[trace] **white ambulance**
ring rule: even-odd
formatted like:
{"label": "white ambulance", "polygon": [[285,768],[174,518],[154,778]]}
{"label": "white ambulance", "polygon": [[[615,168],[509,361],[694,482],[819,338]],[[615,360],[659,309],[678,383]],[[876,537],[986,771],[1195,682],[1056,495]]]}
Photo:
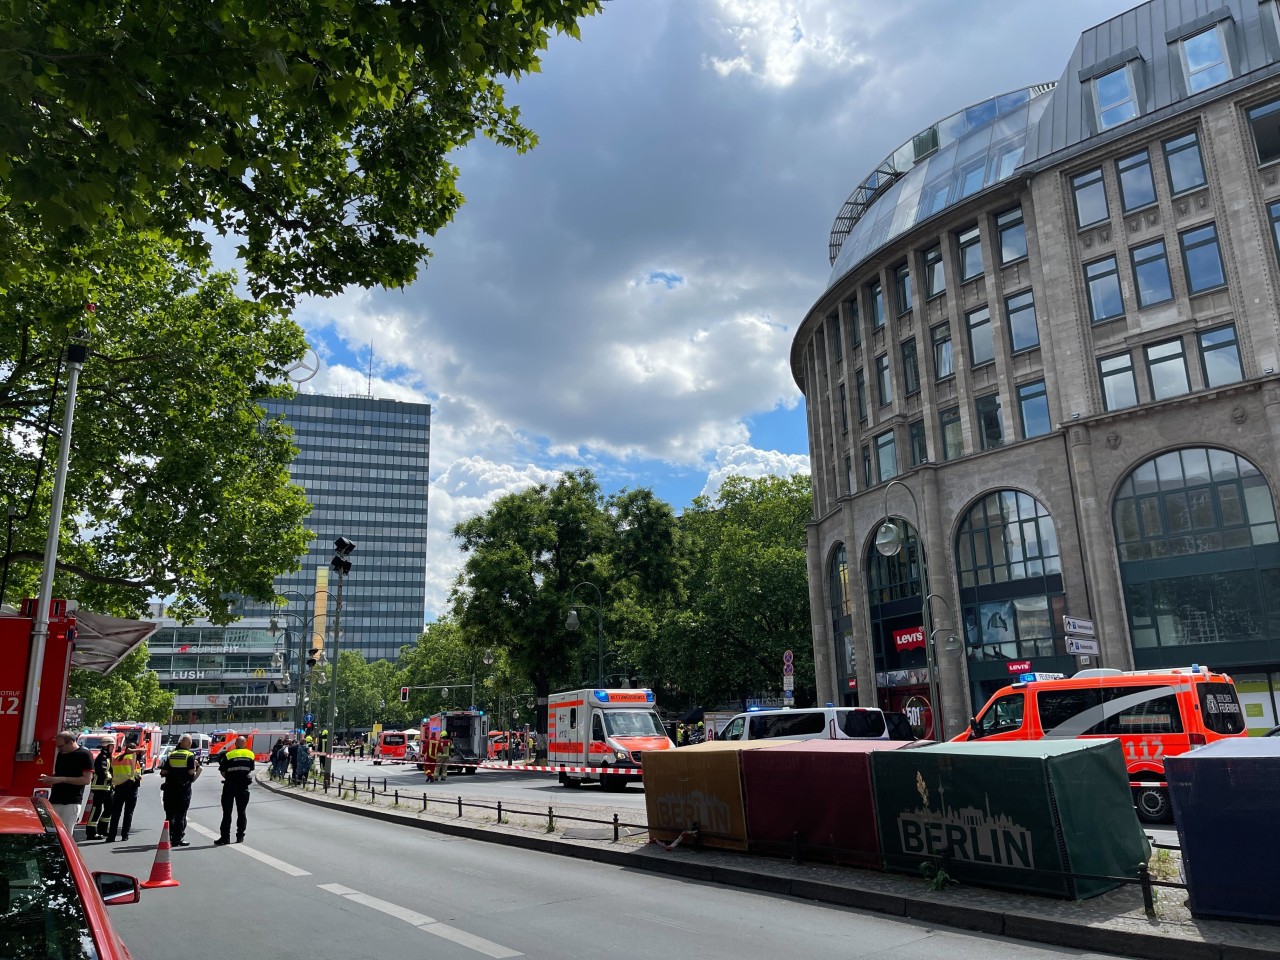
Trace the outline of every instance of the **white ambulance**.
{"label": "white ambulance", "polygon": [[559,768],[560,785],[575,786],[583,782],[599,781],[606,790],[624,789],[627,783],[641,779],[642,756],[646,751],[674,749],[654,709],[655,699],[651,689],[584,689],[551,695],[548,705],[548,765]]}

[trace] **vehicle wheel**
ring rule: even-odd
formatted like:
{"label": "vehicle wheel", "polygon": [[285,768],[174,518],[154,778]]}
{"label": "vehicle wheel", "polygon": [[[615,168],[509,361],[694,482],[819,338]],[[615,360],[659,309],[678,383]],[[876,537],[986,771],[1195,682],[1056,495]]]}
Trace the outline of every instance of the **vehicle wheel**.
{"label": "vehicle wheel", "polygon": [[[626,781],[623,777],[606,773],[600,775],[602,789],[607,792],[618,792],[625,789]],[[607,763],[603,768],[608,769]]]}
{"label": "vehicle wheel", "polygon": [[1163,788],[1152,786],[1145,786],[1134,789],[1134,801],[1139,820],[1145,823],[1163,823],[1171,820],[1171,805],[1167,791]]}
{"label": "vehicle wheel", "polygon": [[582,782],[580,779],[571,777],[563,771],[559,773],[559,781],[561,786],[568,788],[576,788],[580,786]]}

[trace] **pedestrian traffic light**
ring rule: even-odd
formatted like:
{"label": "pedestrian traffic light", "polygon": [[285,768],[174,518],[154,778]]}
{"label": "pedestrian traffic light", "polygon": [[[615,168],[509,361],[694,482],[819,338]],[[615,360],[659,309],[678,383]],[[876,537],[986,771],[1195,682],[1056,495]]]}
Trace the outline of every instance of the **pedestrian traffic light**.
{"label": "pedestrian traffic light", "polygon": [[407,686],[402,686],[401,691],[400,698],[402,703],[407,703],[409,699],[409,694],[410,688]]}

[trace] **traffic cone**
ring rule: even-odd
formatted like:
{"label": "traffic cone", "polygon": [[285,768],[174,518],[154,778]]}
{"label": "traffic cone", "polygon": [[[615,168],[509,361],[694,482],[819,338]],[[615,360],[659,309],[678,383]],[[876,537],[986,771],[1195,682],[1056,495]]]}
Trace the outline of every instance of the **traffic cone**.
{"label": "traffic cone", "polygon": [[170,860],[169,822],[165,820],[150,876],[148,880],[139,885],[144,888],[169,887],[180,886],[179,882],[173,878]]}

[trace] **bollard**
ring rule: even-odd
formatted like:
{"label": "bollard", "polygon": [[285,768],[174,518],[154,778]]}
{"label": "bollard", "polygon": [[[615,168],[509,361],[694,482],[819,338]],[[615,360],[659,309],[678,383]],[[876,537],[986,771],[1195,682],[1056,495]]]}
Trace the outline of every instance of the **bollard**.
{"label": "bollard", "polygon": [[395,806],[399,806],[399,799],[398,788],[394,793],[394,802],[393,800]]}
{"label": "bollard", "polygon": [[550,804],[548,807],[548,819],[547,832],[549,833],[554,831],[554,812],[553,808]]}
{"label": "bollard", "polygon": [[371,778],[366,778],[367,783],[366,784],[367,788],[371,788],[372,786],[372,782]]}
{"label": "bollard", "polygon": [[502,803],[500,799],[497,803],[497,822],[500,826],[503,822]]}
{"label": "bollard", "polygon": [[1148,916],[1154,916],[1155,914],[1153,891],[1148,865],[1144,862],[1139,865],[1138,870],[1139,879],[1141,883],[1145,911]]}
{"label": "bollard", "polygon": [[458,812],[458,816],[460,819],[463,815],[463,799],[460,794],[457,799]]}
{"label": "bollard", "polygon": [[620,836],[619,819],[619,815],[615,812],[612,819],[613,829],[613,837],[614,843],[618,841]]}
{"label": "bollard", "polygon": [[383,786],[382,788],[384,792],[385,793],[387,789],[387,781],[385,777],[383,780]]}
{"label": "bollard", "polygon": [[422,806],[424,814],[427,810],[428,806],[428,798],[425,792],[422,795]]}

